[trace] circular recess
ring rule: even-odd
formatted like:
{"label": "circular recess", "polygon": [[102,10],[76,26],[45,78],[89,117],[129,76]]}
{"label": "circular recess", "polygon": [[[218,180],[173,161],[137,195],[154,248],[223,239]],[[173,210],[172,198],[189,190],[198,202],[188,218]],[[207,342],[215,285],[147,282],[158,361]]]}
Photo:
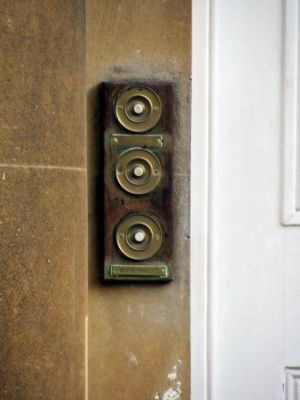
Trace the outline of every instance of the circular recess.
{"label": "circular recess", "polygon": [[152,89],[144,87],[140,87],[134,86],[120,92],[117,97],[115,103],[115,114],[116,118],[121,125],[121,126],[130,131],[137,133],[145,132],[153,128],[158,122],[161,116],[162,110],[161,102],[157,94]]}
{"label": "circular recess", "polygon": [[144,214],[137,214],[124,218],[118,226],[116,232],[116,240],[118,247],[122,254],[131,259],[136,260],[144,260],[150,258],[156,254],[160,248],[162,243],[162,233],[160,225],[154,218]]}
{"label": "circular recess", "polygon": [[117,180],[121,187],[126,191],[132,194],[139,195],[145,194],[151,192],[158,184],[161,178],[161,165],[157,156],[152,152],[148,150],[137,148],[133,148],[121,154],[117,162],[115,171]]}

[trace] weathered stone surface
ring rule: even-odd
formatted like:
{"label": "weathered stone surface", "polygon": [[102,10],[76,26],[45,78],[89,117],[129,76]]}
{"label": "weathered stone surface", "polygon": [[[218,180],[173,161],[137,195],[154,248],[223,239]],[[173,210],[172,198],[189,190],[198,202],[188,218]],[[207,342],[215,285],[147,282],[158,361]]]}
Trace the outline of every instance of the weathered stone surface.
{"label": "weathered stone surface", "polygon": [[[182,389],[182,399],[189,399],[189,229],[188,225],[189,157],[190,45],[190,0],[152,0],[140,1],[88,0],[87,35],[89,167],[90,177],[90,203],[89,258],[90,263],[89,310],[90,328],[89,343],[90,399],[117,400],[152,399],[155,395]],[[7,400],[50,399],[74,400],[84,399],[84,351],[86,222],[84,106],[84,1],[35,0],[13,1],[6,0],[1,9],[2,38],[1,42],[3,67],[0,77],[4,100],[0,105],[1,127],[0,141],[1,231],[0,257],[1,269],[1,303],[0,397]],[[98,231],[97,209],[102,207],[98,202],[96,178],[99,172],[99,113],[98,83],[110,80],[165,80],[176,82],[175,159],[175,243],[174,282],[167,285],[141,285],[103,286],[98,279],[101,255]]]}
{"label": "weathered stone surface", "polygon": [[60,166],[85,166],[85,138],[84,100],[85,96],[83,84],[85,63],[84,28],[84,0],[75,1],[47,0],[43,1],[35,0],[3,0],[1,4],[0,22],[1,28],[1,44],[0,48],[1,72],[0,78],[2,95],[0,105],[1,124],[0,149],[0,163],[25,164],[48,164]]}
{"label": "weathered stone surface", "polygon": [[83,399],[84,389],[84,329],[86,289],[85,280],[86,259],[85,254],[86,233],[85,212],[85,172],[42,169],[6,168],[0,167],[0,238],[0,398],[9,400],[34,399]]}
{"label": "weathered stone surface", "polygon": [[84,358],[85,341],[87,245],[86,198],[86,157],[84,79],[85,75],[84,38],[84,1],[32,0],[13,1],[5,0],[1,2],[1,67],[0,82],[2,93],[0,108],[0,353],[0,400],[7,400],[80,400],[84,399]]}
{"label": "weathered stone surface", "polygon": [[[190,73],[191,17],[190,0],[103,1],[87,0],[87,34],[88,108],[90,196],[89,241],[90,276],[89,283],[89,398],[107,400],[154,399],[157,394],[161,400],[166,391],[177,399],[189,400],[189,366],[190,362],[189,347],[189,160],[190,138]],[[111,80],[171,81],[176,83],[175,154],[174,165],[175,221],[175,231],[174,282],[164,285],[129,284],[118,286],[109,286],[99,283],[98,274],[101,263],[97,217],[101,205],[97,200],[97,177],[99,173],[99,118],[100,106],[98,92],[100,82]],[[183,392],[179,397],[179,386]]]}

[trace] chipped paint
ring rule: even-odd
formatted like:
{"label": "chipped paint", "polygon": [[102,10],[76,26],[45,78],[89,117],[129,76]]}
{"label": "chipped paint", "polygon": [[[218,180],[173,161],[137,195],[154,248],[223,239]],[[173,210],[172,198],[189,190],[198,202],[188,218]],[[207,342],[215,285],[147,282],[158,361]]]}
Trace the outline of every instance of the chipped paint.
{"label": "chipped paint", "polygon": [[163,393],[161,397],[158,390],[154,396],[153,400],[181,400],[182,398],[182,391],[180,378],[181,372],[180,370],[183,363],[182,359],[178,359],[176,364],[172,366],[172,371],[167,375],[168,379],[171,383],[171,386],[166,389]]}
{"label": "chipped paint", "polygon": [[134,353],[130,352],[129,351],[128,356],[129,360],[135,365],[138,365],[138,361],[137,357]]}
{"label": "chipped paint", "polygon": [[174,381],[177,379],[177,372],[172,372],[169,374],[168,375],[169,380]]}
{"label": "chipped paint", "polygon": [[180,400],[181,398],[181,389],[179,392],[177,389],[169,388],[163,395],[162,400]]}

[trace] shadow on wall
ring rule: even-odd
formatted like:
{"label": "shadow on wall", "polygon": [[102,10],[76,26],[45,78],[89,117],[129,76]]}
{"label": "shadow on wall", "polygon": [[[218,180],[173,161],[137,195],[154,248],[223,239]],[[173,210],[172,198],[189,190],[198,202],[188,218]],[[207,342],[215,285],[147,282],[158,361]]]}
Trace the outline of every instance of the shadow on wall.
{"label": "shadow on wall", "polygon": [[[100,83],[89,90],[87,96],[87,114],[88,158],[88,231],[89,245],[88,259],[89,265],[95,268],[89,268],[89,286],[98,285],[102,275],[102,268],[104,261],[104,206],[103,208],[104,200],[104,150],[102,137],[103,127],[103,118],[104,110],[102,106],[103,102],[102,90],[102,86]],[[98,260],[97,264],[94,260]]]}

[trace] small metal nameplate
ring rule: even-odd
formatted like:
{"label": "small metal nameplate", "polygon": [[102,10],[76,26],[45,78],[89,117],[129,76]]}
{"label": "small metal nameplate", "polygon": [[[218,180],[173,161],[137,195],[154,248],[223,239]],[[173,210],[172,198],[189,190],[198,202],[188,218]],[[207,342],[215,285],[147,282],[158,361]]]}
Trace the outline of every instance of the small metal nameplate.
{"label": "small metal nameplate", "polygon": [[144,265],[110,265],[110,275],[111,279],[122,280],[131,280],[129,279],[138,280],[171,280],[171,275],[170,270],[168,266],[164,264],[148,264]]}
{"label": "small metal nameplate", "polygon": [[112,134],[111,143],[113,148],[141,147],[159,149],[163,148],[164,144],[162,135],[155,135],[135,134],[131,135],[127,134]]}

